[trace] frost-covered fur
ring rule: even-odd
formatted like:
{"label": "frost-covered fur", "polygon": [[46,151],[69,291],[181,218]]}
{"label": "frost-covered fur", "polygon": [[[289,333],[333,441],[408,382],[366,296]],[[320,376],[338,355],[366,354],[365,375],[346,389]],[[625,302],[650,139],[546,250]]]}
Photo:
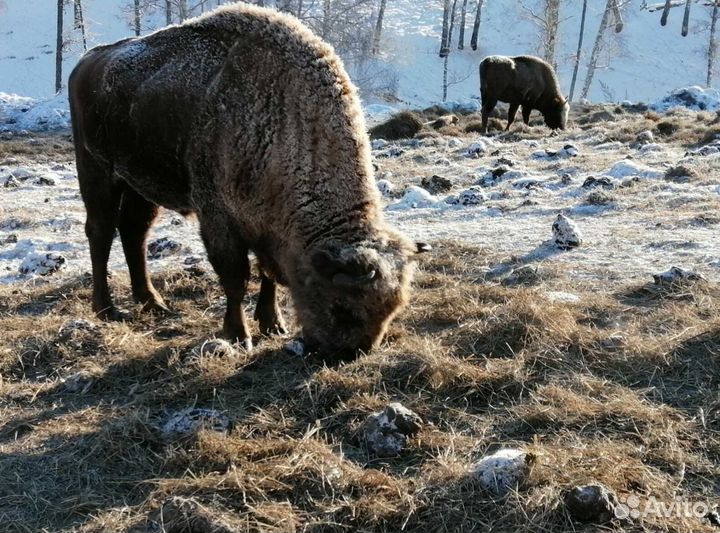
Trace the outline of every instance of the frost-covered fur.
{"label": "frost-covered fur", "polygon": [[510,128],[518,108],[522,106],[523,123],[528,124],[532,109],[537,109],[543,114],[546,125],[553,130],[558,129],[565,130],[569,108],[567,100],[562,94],[557,77],[551,65],[537,57],[531,56],[508,57],[504,56],[488,56],[480,64],[480,75],[482,106],[482,131],[486,132],[488,118],[498,101],[510,103],[506,131]]}
{"label": "frost-covered fur", "polygon": [[372,171],[369,145],[356,91],[335,52],[295,18],[272,10],[238,3],[140,38],[129,39],[90,50],[75,68],[70,81],[71,107],[81,189],[88,213],[87,227],[95,277],[94,308],[100,315],[115,312],[104,279],[108,228],[118,221],[136,298],[150,308],[165,307],[146,277],[136,241],[142,241],[159,205],[185,213],[196,213],[210,259],[229,297],[224,333],[249,343],[249,335],[241,307],[248,276],[248,248],[256,253],[264,274],[256,315],[265,334],[285,329],[275,299],[275,280],[289,286],[307,342],[327,352],[366,350],[379,343],[390,320],[406,301],[411,274],[409,242],[384,224]]}

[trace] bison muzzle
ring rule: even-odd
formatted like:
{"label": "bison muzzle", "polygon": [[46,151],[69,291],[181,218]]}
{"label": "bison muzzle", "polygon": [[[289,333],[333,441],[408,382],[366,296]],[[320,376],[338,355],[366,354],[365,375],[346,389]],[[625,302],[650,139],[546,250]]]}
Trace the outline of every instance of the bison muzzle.
{"label": "bison muzzle", "polygon": [[288,286],[306,342],[324,354],[343,356],[369,350],[380,342],[391,320],[407,301],[415,246],[384,223],[372,170],[369,142],[355,89],[334,51],[295,18],[272,10],[239,3],[151,34],[90,49],[70,75],[69,90],[79,183],[87,214],[86,228],[93,270],[93,310],[104,319],[119,318],[107,284],[107,262],[114,234],[118,228],[130,274],[133,297],[147,310],[166,310],[165,304],[147,276],[146,237],[160,206],[197,217],[208,256],[227,296],[223,335],[252,347],[251,337],[242,306],[250,274],[249,250],[256,255],[262,275],[255,317],[263,334],[284,333],[285,324],[276,300],[276,282]]}

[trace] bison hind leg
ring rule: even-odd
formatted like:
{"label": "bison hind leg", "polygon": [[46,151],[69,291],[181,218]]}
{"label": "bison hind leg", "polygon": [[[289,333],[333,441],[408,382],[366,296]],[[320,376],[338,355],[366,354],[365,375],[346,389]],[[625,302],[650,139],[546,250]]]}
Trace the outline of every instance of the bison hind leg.
{"label": "bison hind leg", "polygon": [[262,334],[270,336],[275,335],[284,335],[288,332],[281,312],[277,302],[277,296],[276,292],[277,286],[277,282],[261,273],[261,286],[254,317],[259,323],[259,327]]}
{"label": "bison hind leg", "polygon": [[481,94],[482,100],[482,107],[481,111],[482,121],[481,129],[483,134],[487,133],[487,126],[489,117],[492,112],[497,104],[497,99],[491,99],[487,97],[485,93]]}
{"label": "bison hind leg", "polygon": [[123,321],[129,318],[128,314],[115,308],[108,284],[108,272],[107,265],[118,219],[122,187],[113,181],[109,165],[98,162],[85,149],[77,149],[77,171],[81,193],[86,209],[85,231],[89,243],[93,283],[92,308],[96,316],[104,320],[114,320]]}
{"label": "bison hind leg", "polygon": [[164,314],[170,312],[162,298],[152,284],[147,272],[147,235],[159,211],[158,206],[146,200],[136,192],[128,187],[123,193],[120,208],[119,230],[124,252],[130,275],[133,297],[136,302],[143,304],[143,312],[155,312]]}

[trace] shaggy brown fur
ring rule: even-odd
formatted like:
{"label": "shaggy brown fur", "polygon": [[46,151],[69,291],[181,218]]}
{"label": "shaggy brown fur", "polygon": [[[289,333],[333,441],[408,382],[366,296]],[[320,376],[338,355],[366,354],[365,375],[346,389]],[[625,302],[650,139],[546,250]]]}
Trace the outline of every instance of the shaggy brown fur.
{"label": "shaggy brown fur", "polygon": [[238,3],[141,38],[128,39],[88,51],[70,77],[70,97],[79,181],[87,212],[87,229],[93,265],[94,311],[104,318],[118,318],[107,284],[107,261],[114,231],[118,226],[130,272],[134,297],[152,311],[166,308],[147,276],[145,262],[145,236],[161,206],[184,213],[197,213],[206,250],[228,297],[223,333],[252,347],[242,306],[249,275],[248,250],[256,252],[263,274],[256,317],[264,334],[278,333],[286,329],[275,299],[275,281],[289,286],[307,343],[323,352],[343,354],[371,348],[380,341],[391,319],[406,302],[411,273],[411,244],[384,224],[372,171],[368,141],[356,91],[335,52],[295,18],[271,10]]}
{"label": "shaggy brown fur", "polygon": [[538,109],[543,115],[546,125],[552,129],[565,130],[569,108],[567,100],[561,93],[558,80],[551,65],[537,57],[531,56],[508,57],[504,56],[489,56],[482,61],[479,68],[480,74],[482,109],[482,131],[486,133],[488,118],[498,101],[509,103],[507,131],[514,120],[518,108],[522,106],[523,121],[527,126],[532,109]]}

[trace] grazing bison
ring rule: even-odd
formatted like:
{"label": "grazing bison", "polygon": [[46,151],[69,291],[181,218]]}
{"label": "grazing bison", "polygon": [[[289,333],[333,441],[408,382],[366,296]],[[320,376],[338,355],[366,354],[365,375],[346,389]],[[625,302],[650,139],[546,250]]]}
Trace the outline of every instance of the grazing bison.
{"label": "grazing bison", "polygon": [[509,104],[507,131],[513,123],[518,107],[522,106],[523,121],[527,126],[532,109],[537,109],[543,114],[546,125],[553,130],[565,129],[569,107],[567,100],[561,93],[558,81],[553,69],[548,63],[537,57],[531,56],[508,57],[504,56],[489,56],[482,60],[479,68],[481,88],[482,110],[482,132],[487,133],[487,119],[499,100]]}
{"label": "grazing bison", "polygon": [[146,268],[146,237],[160,206],[197,217],[207,253],[227,296],[223,335],[253,347],[242,305],[249,278],[249,249],[255,253],[261,269],[261,285],[255,315],[263,334],[283,333],[285,326],[276,299],[276,281],[289,287],[307,346],[325,354],[343,356],[378,345],[389,323],[406,302],[415,248],[403,236],[385,225],[372,171],[368,138],[355,89],[334,51],[294,18],[269,9],[239,3],[141,38],[132,38],[90,50],[73,70],[69,84],[72,121],[80,188],[87,212],[86,232],[89,240],[93,272],[93,310],[106,320],[122,317],[113,304],[107,282],[107,260],[117,226],[130,273],[133,296],[147,310],[166,310],[165,304],[149,280]]}

